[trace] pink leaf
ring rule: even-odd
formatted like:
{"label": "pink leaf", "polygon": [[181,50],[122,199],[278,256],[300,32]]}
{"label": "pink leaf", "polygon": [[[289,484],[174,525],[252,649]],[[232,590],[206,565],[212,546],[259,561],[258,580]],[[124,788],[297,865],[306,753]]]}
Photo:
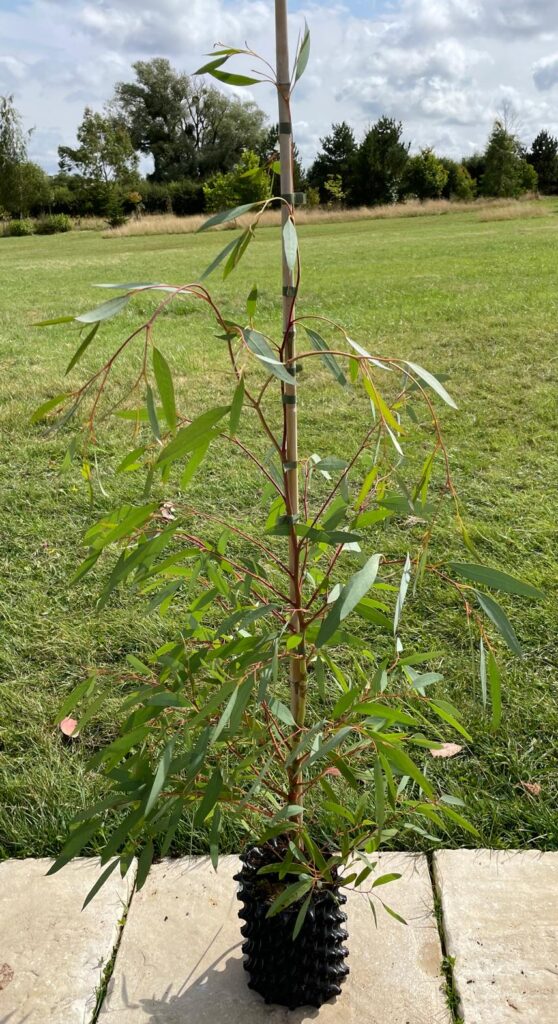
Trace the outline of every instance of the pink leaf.
{"label": "pink leaf", "polygon": [[64,736],[71,738],[77,738],[79,735],[79,730],[76,731],[78,725],[77,720],[70,718],[64,718],[60,723],[59,727]]}
{"label": "pink leaf", "polygon": [[525,791],[534,796],[539,796],[541,792],[541,786],[539,783],[535,783],[523,781],[520,781],[520,785],[522,786]]}
{"label": "pink leaf", "polygon": [[460,753],[463,749],[463,746],[453,743],[443,743],[439,749],[431,749],[430,753],[432,757],[441,758],[448,758],[453,757]]}

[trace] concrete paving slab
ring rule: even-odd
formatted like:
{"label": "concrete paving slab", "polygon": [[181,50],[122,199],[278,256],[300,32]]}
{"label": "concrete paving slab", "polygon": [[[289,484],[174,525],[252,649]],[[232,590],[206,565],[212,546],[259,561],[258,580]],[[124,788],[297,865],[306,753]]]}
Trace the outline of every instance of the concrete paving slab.
{"label": "concrete paving slab", "polygon": [[457,850],[436,852],[434,861],[436,884],[441,900],[447,953],[455,958],[454,977],[465,1024],[554,1024],[558,1018],[558,853],[541,853],[534,851]]}
{"label": "concrete paving slab", "polygon": [[247,988],[241,955],[236,884],[231,878],[240,866],[237,857],[221,858],[217,875],[206,858],[166,861],[154,867],[144,888],[133,899],[105,1003],[98,1024],[301,1024],[319,1017],[322,1024],[450,1024],[440,975],[441,951],[433,910],[433,896],[426,859],[420,856],[382,853],[378,873],[400,871],[404,877],[381,891],[386,901],[408,921],[407,927],[393,920],[379,907],[377,931],[366,897],[352,892],[347,903],[351,973],[338,1000],[319,1009],[307,1008],[290,1013],[285,1008],[266,1006],[261,997]]}
{"label": "concrete paving slab", "polygon": [[127,905],[133,880],[131,869],[125,881],[121,879],[117,869],[86,909],[81,912],[83,901],[100,872],[98,859],[80,857],[53,876],[44,877],[52,861],[45,859],[10,860],[0,863],[0,1024],[90,1024],[104,965],[110,959],[119,934],[119,922]]}

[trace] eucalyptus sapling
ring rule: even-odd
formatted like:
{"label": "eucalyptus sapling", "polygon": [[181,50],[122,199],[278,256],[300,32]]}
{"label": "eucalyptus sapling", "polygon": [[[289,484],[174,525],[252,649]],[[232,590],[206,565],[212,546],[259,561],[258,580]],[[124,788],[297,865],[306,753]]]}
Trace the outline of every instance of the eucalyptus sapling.
{"label": "eucalyptus sapling", "polygon": [[[253,985],[270,1001],[319,1004],[337,993],[344,976],[343,888],[348,885],[367,887],[371,901],[385,905],[382,886],[396,876],[377,876],[375,853],[408,828],[430,841],[451,822],[474,834],[454,794],[437,793],[427,771],[428,753],[449,731],[471,741],[455,707],[438,695],[442,675],[428,667],[439,655],[406,647],[403,637],[409,598],[429,575],[447,584],[480,641],[482,693],[491,693],[495,728],[499,721],[501,680],[487,619],[516,654],[520,645],[505,612],[488,589],[533,598],[541,595],[529,584],[480,564],[462,519],[436,406],[457,407],[443,383],[419,364],[369,349],[324,315],[308,312],[300,302],[301,263],[293,182],[291,95],[309,60],[310,36],[307,26],[289,65],[286,0],[276,0],[276,69],[250,50],[219,46],[201,72],[234,86],[271,82],[278,95],[281,194],[213,215],[201,231],[242,223],[197,282],[101,285],[120,293],[88,312],[41,323],[78,325],[81,343],[67,368],[70,373],[93,345],[100,327],[139,297],[153,309],[84,383],[46,401],[34,415],[36,423],[60,411],[63,428],[76,423],[67,458],[88,454],[100,425],[115,413],[133,426],[133,449],[120,461],[121,472],[144,474],[136,502],[119,506],[92,526],[84,537],[88,551],[75,580],[106,560],[113,560],[98,602],[104,606],[125,582],[149,596],[151,610],[180,609],[181,634],[142,662],[133,655],[117,690],[120,707],[118,736],[95,755],[91,766],[101,771],[107,796],[81,814],[51,871],[57,871],[103,832],[101,859],[107,877],[118,864],[123,874],[136,856],[140,889],[155,857],[167,855],[185,815],[203,835],[217,869],[223,821],[235,822],[250,842],[240,876],[247,961]],[[161,346],[167,310],[181,302],[201,306],[218,328],[218,345],[228,363],[229,397],[219,405],[208,400],[196,417],[183,413],[184,397]],[[256,235],[263,212],[281,207],[282,322],[278,338],[258,328],[258,288],[250,288],[246,305],[247,322],[228,316],[203,281],[220,266],[225,278],[236,268]],[[246,503],[256,494],[266,507],[256,530],[244,517],[233,518],[187,496],[210,462],[223,472],[232,452],[253,472]],[[304,394],[304,408],[330,399],[333,385],[350,420],[363,426],[359,443],[347,453],[347,437],[331,435],[332,452],[299,452],[299,396]],[[77,708],[81,733],[108,695],[115,701],[115,684],[99,671],[79,684],[60,710],[60,720]],[[457,530],[475,561],[443,562],[428,555],[441,513],[448,501],[454,507]],[[336,933],[328,972],[299,973],[300,950],[319,927]],[[124,397],[110,384],[123,353],[137,353],[137,367]],[[419,542],[394,550],[402,519],[423,527]],[[250,75],[228,71],[229,59],[249,57]]]}

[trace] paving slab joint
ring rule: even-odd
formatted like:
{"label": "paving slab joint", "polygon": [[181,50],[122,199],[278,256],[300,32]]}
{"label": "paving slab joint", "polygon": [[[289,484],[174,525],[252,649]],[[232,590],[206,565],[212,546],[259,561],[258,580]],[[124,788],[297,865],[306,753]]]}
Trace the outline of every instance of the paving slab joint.
{"label": "paving slab joint", "polygon": [[429,851],[426,855],[432,888],[434,911],[442,953],[441,972],[444,978],[444,985],[447,1004],[450,1011],[453,1024],[466,1024],[460,1014],[460,1001],[454,973],[455,958],[449,955],[446,939],[442,897],[439,888],[436,874],[434,854]]}
{"label": "paving slab joint", "polygon": [[89,1024],[97,1024],[107,993],[109,983],[114,972],[117,957],[126,924],[127,919],[136,890],[136,880],[134,879],[126,905],[124,906],[122,915],[118,923],[118,931],[112,953],[103,969],[101,979],[96,994],[96,998],[95,1005],[91,1019]]}

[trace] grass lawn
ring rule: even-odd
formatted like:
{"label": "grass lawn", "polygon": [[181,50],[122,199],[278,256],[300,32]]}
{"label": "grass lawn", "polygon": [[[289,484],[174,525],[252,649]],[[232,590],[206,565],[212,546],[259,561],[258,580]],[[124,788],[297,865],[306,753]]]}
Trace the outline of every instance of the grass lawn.
{"label": "grass lawn", "polygon": [[[557,284],[558,202],[550,199],[539,217],[480,219],[476,211],[433,217],[309,225],[300,229],[305,272],[300,312],[317,312],[342,322],[353,336],[375,352],[406,357],[449,377],[447,384],[460,410],[439,409],[469,529],[484,561],[530,580],[548,593],[543,603],[502,597],[526,653],[516,660],[502,646],[498,659],[505,669],[503,723],[494,734],[481,704],[476,660],[463,618],[448,592],[430,584],[409,605],[407,643],[446,652],[436,663],[447,679],[440,690],[459,707],[474,741],[457,759],[427,764],[430,775],[444,778],[444,789],[464,796],[468,816],[481,833],[480,846],[557,848],[558,842],[558,694],[556,577],[558,573],[558,449],[556,444],[558,367],[558,288]],[[137,479],[113,473],[119,459],[133,447],[120,424],[113,437],[100,436],[99,466],[106,497],[97,486],[91,503],[77,467],[59,472],[68,437],[28,423],[34,407],[65,388],[64,370],[76,343],[67,326],[37,332],[32,321],[91,308],[107,297],[89,287],[94,281],[195,280],[225,242],[222,236],[170,235],[105,239],[92,231],[64,236],[0,239],[1,322],[0,573],[0,856],[43,856],[58,851],[72,815],[96,793],[97,780],[85,771],[86,758],[113,730],[109,706],[72,746],[65,745],[53,724],[58,706],[90,664],[118,669],[127,654],[147,652],[176,633],[180,610],[146,616],[144,600],[121,590],[100,614],[93,610],[102,572],[71,588],[67,582],[83,555],[80,538],[86,526],[118,502],[137,497]],[[200,308],[172,308],[162,322],[157,340],[182,385],[184,413],[195,412],[208,388],[217,397],[229,389],[228,368],[212,325]],[[216,275],[212,288],[232,319],[243,318],[246,294],[257,279],[260,291],[258,327],[272,334],[280,319],[277,230],[266,228],[248,252],[239,270],[224,284]],[[301,394],[303,451],[337,455],[357,430],[356,415],[330,377],[318,374]],[[208,465],[209,503],[225,515],[233,509],[256,521],[262,511],[245,475],[233,460],[223,475]],[[104,327],[71,380],[79,383],[153,303],[142,296]],[[183,853],[202,848],[204,841],[185,823],[178,840]],[[470,839],[455,829],[445,837],[446,844],[469,845]],[[541,784],[539,797],[524,791],[524,782]],[[409,831],[408,848],[416,848],[421,838]],[[126,358],[119,379],[126,378]]]}

